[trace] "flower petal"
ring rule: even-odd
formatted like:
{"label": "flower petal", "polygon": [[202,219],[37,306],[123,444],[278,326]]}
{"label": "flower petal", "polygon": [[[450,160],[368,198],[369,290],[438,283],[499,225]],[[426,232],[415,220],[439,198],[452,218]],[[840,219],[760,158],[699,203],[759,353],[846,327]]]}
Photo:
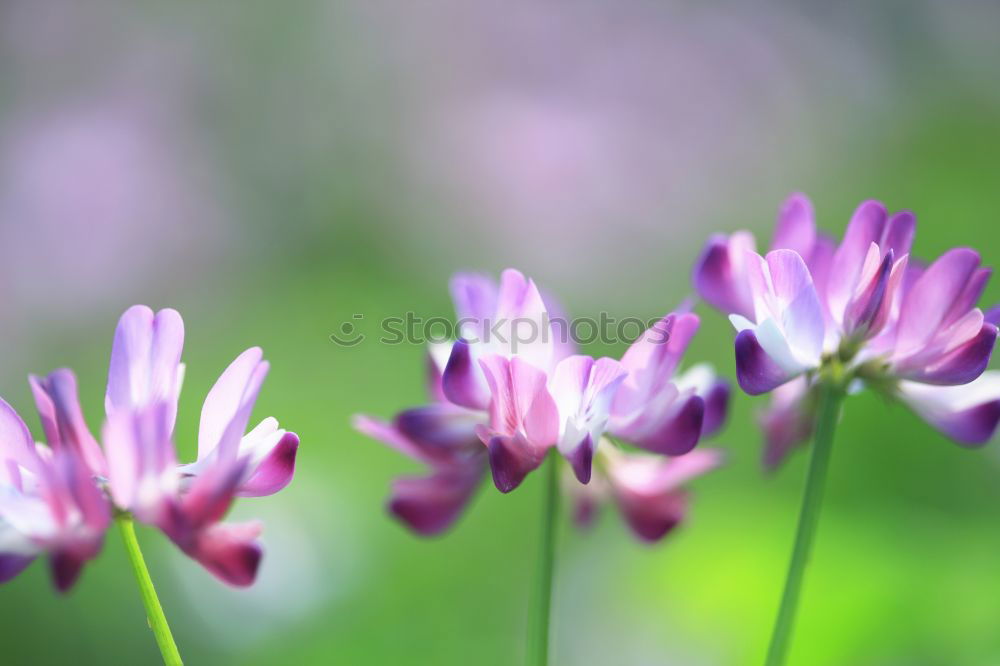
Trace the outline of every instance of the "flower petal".
{"label": "flower petal", "polygon": [[241,354],[227,367],[208,393],[202,408],[198,438],[198,461],[204,460],[214,453],[225,460],[235,460],[240,440],[246,431],[250,416],[262,384],[269,369],[269,363],[263,360],[263,351],[258,347],[252,347]]}
{"label": "flower petal", "polygon": [[392,494],[388,507],[391,513],[415,532],[424,536],[436,535],[446,530],[459,518],[478,489],[482,478],[481,467],[477,465],[470,470],[444,470],[436,472],[429,477],[415,478],[411,477],[399,479],[393,483]]}
{"label": "flower petal", "polygon": [[988,366],[997,338],[997,326],[984,322],[979,333],[973,338],[947,354],[929,366],[917,367],[901,373],[904,378],[935,385],[956,385],[965,384],[980,376]]}
{"label": "flower petal", "polygon": [[27,426],[18,414],[7,402],[0,398],[0,480],[19,489],[21,488],[21,480],[17,468],[22,467],[35,472],[40,464],[34,441]]}
{"label": "flower petal", "polygon": [[906,294],[900,312],[896,356],[904,356],[920,352],[943,327],[947,326],[954,306],[961,298],[980,263],[979,254],[963,247],[946,252],[920,275]]}
{"label": "flower petal", "polygon": [[742,331],[737,335],[735,343],[737,380],[741,388],[749,395],[760,395],[770,391],[790,380],[796,375],[788,371],[776,363],[760,344],[754,331],[747,329]]}
{"label": "flower petal", "polygon": [[545,451],[529,443],[523,435],[517,434],[510,436],[501,436],[495,435],[484,440],[487,446],[490,465],[495,486],[503,493],[509,493],[521,484],[528,473],[539,467],[544,460]]}
{"label": "flower petal", "polygon": [[809,257],[813,250],[817,235],[815,226],[813,205],[807,196],[801,193],[794,193],[783,203],[779,212],[771,249],[790,249],[805,257]]}
{"label": "flower petal", "polygon": [[484,323],[492,319],[496,313],[498,300],[498,287],[495,281],[489,276],[477,273],[458,272],[452,277],[449,286],[458,322],[459,337],[465,337],[467,327],[470,333],[479,334]]}
{"label": "flower petal", "polygon": [[826,292],[828,304],[835,317],[845,310],[855,288],[867,255],[872,244],[879,245],[884,233],[888,211],[880,201],[868,200],[860,204],[852,216],[842,241],[833,258],[830,270]]}
{"label": "flower petal", "polygon": [[671,313],[656,323],[631,345],[622,358],[621,364],[628,373],[618,390],[612,405],[611,415],[619,427],[636,420],[653,405],[657,403],[664,392],[677,391],[670,381],[690,341],[698,330],[700,321],[696,315],[690,313],[680,314]]}
{"label": "flower petal", "polygon": [[717,379],[704,397],[705,407],[701,436],[703,438],[711,436],[718,432],[724,424],[727,416],[730,394],[729,383],[721,379]]}
{"label": "flower petal", "polygon": [[987,443],[994,435],[1000,422],[1000,371],[987,371],[971,383],[955,386],[933,386],[905,381],[899,383],[899,397],[923,419],[949,437],[963,445],[978,446]]}
{"label": "flower petal", "polygon": [[102,451],[86,424],[79,402],[76,377],[70,369],[60,369],[50,373],[47,377],[29,376],[29,381],[49,446],[56,450],[70,450],[84,462],[94,475],[107,476],[106,465]]}
{"label": "flower petal", "polygon": [[669,415],[662,419],[658,425],[641,433],[634,433],[625,438],[631,443],[650,451],[670,456],[680,456],[690,452],[697,444],[702,434],[705,410],[705,402],[701,396],[692,394],[679,400]]}
{"label": "flower petal", "polygon": [[241,497],[258,497],[271,495],[285,488],[291,481],[294,475],[296,456],[300,438],[294,432],[286,432],[266,456],[250,474],[248,478],[239,485],[236,494]]}
{"label": "flower petal", "polygon": [[164,401],[171,406],[169,421],[172,430],[175,417],[182,369],[180,363],[184,337],[183,319],[175,310],[165,309],[155,314],[147,306],[137,305],[128,309],[121,317],[115,332],[110,362],[106,400],[106,412],[143,407],[159,401]]}
{"label": "flower petal", "polygon": [[464,340],[455,341],[442,377],[442,387],[445,397],[454,404],[474,410],[485,410],[489,407],[490,397],[489,386],[473,354],[473,346]]}
{"label": "flower petal", "polygon": [[216,523],[200,531],[190,545],[184,549],[187,554],[199,562],[210,572],[224,582],[232,586],[245,587],[250,585],[254,582],[262,556],[262,549],[255,541],[261,531],[260,523],[248,523],[230,524]]}
{"label": "flower petal", "polygon": [[748,232],[738,232],[730,236],[712,235],[695,264],[692,274],[692,281],[697,292],[707,303],[727,314],[732,313],[751,316],[753,312],[753,306],[745,275],[745,251],[755,251],[756,246],[753,236]]}

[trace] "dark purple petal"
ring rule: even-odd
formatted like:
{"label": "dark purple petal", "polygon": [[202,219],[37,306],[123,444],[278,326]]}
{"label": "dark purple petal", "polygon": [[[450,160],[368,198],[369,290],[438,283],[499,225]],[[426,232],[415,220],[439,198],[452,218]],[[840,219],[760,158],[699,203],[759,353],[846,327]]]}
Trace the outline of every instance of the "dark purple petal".
{"label": "dark purple petal", "polygon": [[624,518],[634,533],[643,540],[649,542],[656,542],[664,537],[682,522],[687,508],[688,495],[685,491],[676,490],[656,495],[639,494],[618,490],[615,494],[615,499]]}
{"label": "dark purple petal", "polygon": [[62,551],[55,551],[50,556],[49,560],[51,573],[54,585],[59,593],[66,593],[75,583],[78,579],[86,559],[71,553]]}
{"label": "dark purple petal", "polygon": [[692,450],[700,439],[704,421],[705,409],[705,401],[701,396],[691,395],[678,406],[674,412],[657,427],[644,434],[629,439],[630,442],[640,447],[653,452],[671,456],[680,456]]}
{"label": "dark purple petal", "polygon": [[480,368],[473,357],[470,344],[463,340],[459,340],[454,343],[451,354],[442,376],[442,389],[448,400],[457,405],[476,410],[486,410],[489,405],[490,397],[488,388],[482,377]]}
{"label": "dark purple petal", "polygon": [[591,435],[588,433],[580,443],[571,451],[564,456],[570,464],[576,477],[581,484],[589,484],[592,474],[592,466],[594,451],[594,445]]}
{"label": "dark purple petal", "polygon": [[395,417],[394,424],[399,433],[415,446],[423,458],[432,461],[447,461],[466,454],[470,450],[480,448],[480,443],[476,434],[475,427],[484,420],[485,416],[460,409],[448,404],[433,404],[402,411]]}
{"label": "dark purple petal", "polygon": [[984,323],[979,334],[971,340],[962,345],[928,367],[915,369],[902,374],[905,378],[929,384],[942,385],[954,385],[965,384],[979,377],[988,366],[996,340],[998,329],[992,324]]}
{"label": "dark purple petal", "polygon": [[735,347],[737,379],[740,386],[748,395],[760,395],[768,392],[790,380],[791,376],[775,362],[771,358],[758,342],[756,335],[752,330],[747,329],[740,332],[737,336],[735,342]]}
{"label": "dark purple petal", "polygon": [[528,473],[538,468],[545,458],[545,450],[532,446],[521,434],[513,436],[494,436],[490,438],[487,444],[490,465],[494,482],[497,489],[504,493],[509,493],[521,484]]}
{"label": "dark purple petal", "polygon": [[1000,400],[993,400],[957,413],[951,413],[934,420],[932,424],[946,435],[961,444],[975,447],[983,445],[992,439],[1000,422]]}
{"label": "dark purple petal", "polygon": [[0,583],[5,583],[11,580],[21,573],[24,569],[32,563],[36,556],[5,554],[0,553]]}
{"label": "dark purple petal", "polygon": [[728,382],[718,379],[712,386],[708,393],[704,396],[705,408],[702,426],[701,437],[708,437],[716,433],[724,424],[727,416],[730,393],[730,388]]}
{"label": "dark purple petal", "polygon": [[286,432],[247,480],[240,485],[237,491],[237,495],[243,497],[257,497],[271,495],[281,490],[289,484],[294,475],[296,456],[299,443],[299,438],[296,433]]}
{"label": "dark purple petal", "polygon": [[258,523],[246,523],[242,524],[214,524],[198,532],[189,547],[182,549],[214,575],[228,584],[245,588],[254,582],[262,556],[262,549],[254,540],[259,536],[261,529]]}
{"label": "dark purple petal", "polygon": [[482,467],[478,464],[469,469],[448,470],[437,472],[428,477],[399,479],[393,483],[392,494],[388,504],[389,512],[421,536],[432,536],[445,531],[459,518],[478,489],[482,478]]}

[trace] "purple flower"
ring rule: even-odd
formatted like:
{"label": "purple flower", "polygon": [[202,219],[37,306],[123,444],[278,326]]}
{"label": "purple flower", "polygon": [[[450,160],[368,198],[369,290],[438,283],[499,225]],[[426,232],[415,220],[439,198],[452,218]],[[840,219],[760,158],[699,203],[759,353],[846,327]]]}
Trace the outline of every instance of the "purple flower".
{"label": "purple flower", "polygon": [[[968,443],[988,440],[1000,420],[988,406],[1000,398],[1000,387],[988,381],[970,385],[987,368],[998,330],[976,305],[990,274],[974,251],[962,248],[948,251],[926,268],[908,259],[915,228],[915,216],[907,210],[890,215],[882,203],[868,200],[857,208],[838,247],[816,231],[812,206],[806,197],[796,193],[782,206],[771,251],[763,258],[754,251],[755,243],[747,233],[711,237],[693,272],[694,286],[705,300],[728,313],[738,332],[736,339],[737,374],[741,387],[749,394],[767,393],[783,386],[762,421],[768,438],[767,465],[775,465],[792,446],[810,437],[815,402],[812,389],[817,374],[833,364],[855,378],[903,400],[927,421],[953,438]],[[968,407],[956,412],[954,404]],[[970,422],[961,427],[955,419]]]}
{"label": "purple flower", "polygon": [[134,306],[123,315],[116,330],[110,364],[106,404],[108,417],[103,433],[111,495],[117,507],[132,512],[136,519],[159,527],[181,549],[227,583],[240,586],[253,583],[262,553],[255,541],[261,530],[257,523],[229,524],[220,522],[236,496],[267,496],[284,488],[293,477],[298,436],[279,428],[276,419],[267,418],[247,434],[250,415],[269,367],[259,348],[250,348],[235,359],[211,388],[202,407],[196,463],[178,466],[172,439],[183,368],[180,361],[184,332],[179,313],[165,309],[155,314],[145,306]]}
{"label": "purple flower", "polygon": [[[707,366],[696,366],[676,377],[675,373],[687,344],[698,328],[698,318],[691,313],[670,314],[635,341],[621,361],[575,354],[575,344],[568,336],[569,326],[557,305],[517,271],[505,270],[499,285],[486,276],[459,273],[450,283],[461,337],[449,348],[433,344],[429,356],[430,404],[401,412],[390,423],[359,415],[353,423],[358,430],[427,465],[430,475],[395,482],[388,510],[420,535],[441,533],[458,518],[474,494],[488,466],[496,487],[506,494],[518,486],[530,472],[539,467],[554,446],[566,459],[578,484],[605,483],[606,469],[595,467],[595,460],[627,455],[600,451],[617,448],[606,433],[661,454],[678,455],[689,453],[701,437],[717,432],[725,419],[729,390]],[[680,496],[671,488],[672,506],[681,507]],[[629,497],[626,482],[622,487],[622,499]]]}
{"label": "purple flower", "polygon": [[103,451],[82,418],[74,373],[64,369],[29,379],[49,446],[35,444],[21,418],[0,400],[0,498],[0,581],[13,577],[40,552],[49,552],[58,589],[65,590],[74,582],[84,562],[98,553],[113,508],[159,528],[184,551],[225,582],[240,586],[252,584],[261,558],[257,523],[229,524],[220,522],[236,496],[268,496],[288,485],[293,475],[299,437],[280,429],[271,417],[246,434],[250,414],[268,367],[257,347],[244,352],[228,367],[207,396],[201,415],[197,462],[178,465],[173,438],[183,367],[180,361],[184,331],[180,315],[171,309],[155,314],[145,306],[133,306],[121,317],[114,337],[106,399],[107,419],[102,430]]}
{"label": "purple flower", "polygon": [[75,583],[85,562],[99,554],[111,515],[109,503],[92,478],[92,474],[75,449],[65,441],[53,442],[51,447],[35,443],[22,419],[7,403],[0,399],[0,583],[12,579],[41,554],[48,554],[53,580],[58,590],[65,592]]}

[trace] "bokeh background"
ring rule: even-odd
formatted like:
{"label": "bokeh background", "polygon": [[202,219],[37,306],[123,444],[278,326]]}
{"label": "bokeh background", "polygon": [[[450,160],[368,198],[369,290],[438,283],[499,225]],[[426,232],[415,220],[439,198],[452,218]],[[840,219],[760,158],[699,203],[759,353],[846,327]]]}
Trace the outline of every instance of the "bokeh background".
{"label": "bokeh background", "polygon": [[[260,343],[273,364],[256,416],[276,415],[303,437],[297,478],[274,498],[241,501],[235,515],[263,518],[267,551],[258,585],[247,591],[227,590],[148,528],[139,533],[182,652],[190,664],[520,664],[542,496],[539,475],[507,497],[487,487],[452,533],[430,541],[413,538],[382,511],[390,479],[418,467],[350,430],[351,413],[385,415],[423,401],[423,348],[366,343],[347,349],[327,337],[360,313],[362,331],[376,334],[379,317],[403,314],[450,315],[445,281],[454,270],[518,267],[559,295],[574,315],[657,316],[687,296],[689,267],[708,233],[747,227],[767,237],[779,202],[794,189],[811,194],[823,228],[839,235],[856,203],[872,196],[919,214],[915,253],[929,259],[952,245],[975,245],[989,264],[1000,259],[1000,40],[1000,7],[993,2],[703,3],[683,1],[305,0],[299,3],[5,0],[0,10],[0,394],[26,415],[33,414],[25,375],[67,365],[78,370],[89,423],[99,426],[112,328],[131,303],[178,307],[186,318],[188,370],[179,423],[179,447],[192,456],[199,404],[220,370],[243,348]],[[897,407],[866,395],[851,400],[836,445],[817,549],[807,581],[791,663],[815,666],[986,666],[1000,663],[1000,459],[996,446],[962,451]],[[611,510],[588,532],[562,531],[553,641],[555,664],[723,666],[760,663],[780,592],[805,468],[801,454],[774,476],[762,475],[754,414],[762,402],[738,395],[728,428],[715,441],[730,454],[728,467],[699,481],[690,522],[658,547],[637,544]],[[154,664],[159,658],[116,533],[68,598],[56,596],[40,563],[0,590],[0,638],[4,664]],[[709,359],[732,376],[731,329],[721,316],[707,311],[689,359]],[[620,354],[622,344],[588,351]]]}

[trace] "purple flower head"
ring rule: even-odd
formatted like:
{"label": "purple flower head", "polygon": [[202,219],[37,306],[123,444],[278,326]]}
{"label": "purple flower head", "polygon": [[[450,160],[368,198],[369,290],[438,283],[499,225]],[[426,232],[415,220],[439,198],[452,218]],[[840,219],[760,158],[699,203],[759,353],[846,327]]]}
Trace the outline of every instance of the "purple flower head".
{"label": "purple flower head", "polygon": [[54,584],[63,593],[75,583],[86,561],[97,556],[102,546],[104,534],[112,514],[108,501],[93,480],[91,472],[74,449],[68,447],[52,448],[35,443],[22,419],[6,402],[0,399],[0,583],[12,579],[41,554],[48,554]]}
{"label": "purple flower head", "polygon": [[[856,210],[838,247],[816,231],[812,206],[806,197],[796,193],[782,206],[771,251],[762,258],[747,232],[711,238],[692,272],[696,289],[707,302],[728,313],[738,332],[736,339],[737,376],[741,387],[749,394],[766,393],[795,382],[779,392],[762,420],[769,444],[765,462],[772,467],[796,444],[810,437],[814,414],[813,385],[819,375],[836,366],[838,374],[872,385],[904,401],[944,433],[962,442],[996,428],[990,408],[971,409],[1000,397],[989,381],[966,387],[987,368],[998,330],[976,305],[990,275],[974,251],[962,248],[950,250],[926,268],[908,257],[915,232],[915,215],[906,211],[890,214],[879,201],[865,201]],[[969,402],[969,409],[956,416],[951,406]],[[959,428],[954,419],[979,422]],[[953,387],[938,392],[934,386]]]}
{"label": "purple flower head", "polygon": [[[577,354],[573,340],[563,338],[570,328],[557,305],[519,272],[506,270],[499,286],[489,278],[474,274],[458,274],[450,284],[462,338],[454,342],[449,353],[440,345],[430,347],[428,380],[432,404],[401,412],[389,423],[364,416],[355,417],[354,427],[429,467],[429,476],[397,480],[388,506],[393,514],[420,535],[437,534],[451,525],[460,515],[489,467],[495,486],[504,493],[515,490],[555,447],[566,460],[578,484],[588,484],[607,471],[595,471],[603,448],[616,446],[607,440],[606,433],[657,453],[675,456],[688,453],[702,437],[715,433],[724,422],[730,390],[707,366],[696,366],[681,375],[675,375],[685,349],[698,327],[698,317],[686,312],[666,316],[631,346],[621,361]],[[527,321],[540,339],[525,337],[516,330]]]}
{"label": "purple flower head", "polygon": [[134,306],[122,316],[115,333],[111,359],[101,448],[83,420],[74,373],[65,369],[29,379],[49,446],[35,444],[22,420],[5,402],[0,404],[0,580],[9,580],[41,552],[49,553],[57,588],[64,591],[75,581],[84,562],[98,553],[113,510],[130,513],[134,518],[159,528],[183,550],[228,584],[252,584],[261,558],[258,523],[230,524],[220,522],[236,496],[265,496],[281,490],[292,478],[299,437],[279,428],[276,420],[267,418],[247,434],[250,414],[268,367],[257,347],[244,352],[224,372],[206,398],[202,413],[197,462],[179,466],[172,438],[182,377],[183,321],[173,309],[155,314],[144,306]]}
{"label": "purple flower head", "polygon": [[183,370],[180,358],[183,345],[183,322],[174,310],[163,310],[155,314],[145,306],[134,306],[122,316],[114,337],[106,400],[108,418],[103,433],[112,499],[120,509],[130,511],[138,520],[157,526],[183,550],[226,583],[243,586],[253,583],[262,553],[255,540],[261,529],[254,523],[235,525],[220,522],[236,496],[253,497],[275,494],[291,481],[299,441],[297,435],[279,428],[276,419],[268,418],[247,433],[251,412],[269,367],[259,348],[248,349],[235,359],[211,388],[203,404],[198,437],[198,454],[196,462],[178,466],[173,441],[173,431]]}

